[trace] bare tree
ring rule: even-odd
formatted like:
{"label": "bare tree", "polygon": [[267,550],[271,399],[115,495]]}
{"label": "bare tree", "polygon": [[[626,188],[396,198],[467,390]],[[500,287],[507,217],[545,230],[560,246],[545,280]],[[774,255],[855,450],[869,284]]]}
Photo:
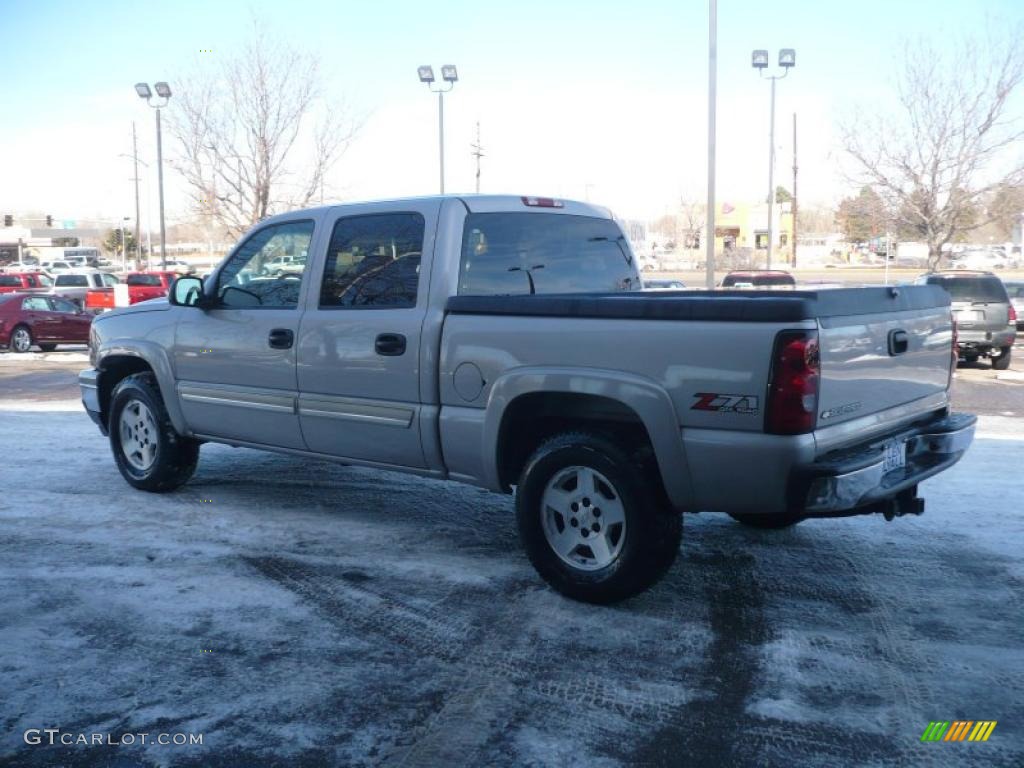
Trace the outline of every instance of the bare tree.
{"label": "bare tree", "polygon": [[685,198],[680,199],[681,242],[684,248],[693,250],[700,247],[701,232],[705,226],[706,218],[706,204]]}
{"label": "bare tree", "polygon": [[255,21],[253,37],[238,55],[226,59],[221,66],[200,70],[183,82],[171,104],[171,130],[178,143],[179,154],[172,164],[185,177],[196,212],[209,217],[210,225],[236,236],[265,217],[279,211],[306,206],[323,194],[324,177],[355,136],[357,126],[342,108],[325,102],[317,58],[281,42]]}
{"label": "bare tree", "polygon": [[870,185],[883,197],[901,232],[912,233],[929,246],[929,268],[937,268],[944,245],[991,221],[996,214],[983,205],[997,188],[1024,183],[1024,120],[1015,106],[1024,74],[1024,49],[1019,44],[1020,30],[1011,30],[997,40],[968,41],[962,46],[945,46],[941,51],[927,44],[908,46],[897,76],[899,111],[864,119],[863,112],[842,128],[844,147],[854,161],[856,183]]}

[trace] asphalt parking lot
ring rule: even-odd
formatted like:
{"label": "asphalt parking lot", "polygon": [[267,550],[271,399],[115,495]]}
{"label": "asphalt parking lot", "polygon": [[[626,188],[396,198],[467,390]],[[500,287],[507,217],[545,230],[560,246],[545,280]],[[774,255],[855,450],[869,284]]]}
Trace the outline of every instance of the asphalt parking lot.
{"label": "asphalt parking lot", "polygon": [[[5,491],[0,498],[0,589],[2,766],[506,765],[971,766],[1024,765],[1024,476],[1024,365],[1000,378],[984,363],[957,371],[956,407],[984,414],[975,445],[959,466],[922,486],[929,508],[921,518],[811,521],[784,532],[750,531],[712,513],[687,516],[681,558],[661,585],[611,609],[561,599],[540,582],[519,550],[510,499],[453,484],[219,446],[205,445],[197,475],[179,492],[158,496],[132,491],[116,473],[106,442],[75,404],[72,372],[85,365],[82,352],[0,358],[0,443]],[[38,727],[70,733],[200,733],[203,745],[27,746],[23,732]],[[986,743],[921,743],[930,720],[998,720]]]}

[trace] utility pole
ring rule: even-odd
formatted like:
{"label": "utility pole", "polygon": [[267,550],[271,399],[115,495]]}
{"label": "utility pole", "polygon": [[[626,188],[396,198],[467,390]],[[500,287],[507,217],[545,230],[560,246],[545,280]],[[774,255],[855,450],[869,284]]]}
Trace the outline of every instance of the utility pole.
{"label": "utility pole", "polygon": [[475,157],[476,163],[476,185],[475,190],[478,195],[480,192],[480,185],[481,165],[480,161],[484,154],[480,136],[480,124],[477,120],[476,127],[476,142],[470,145],[474,151],[470,154]]}
{"label": "utility pole", "polygon": [[708,164],[706,220],[706,288],[711,291],[714,287],[715,225],[715,170],[716,148],[716,97],[717,63],[717,0],[709,0],[709,81],[708,124]]}
{"label": "utility pole", "polygon": [[797,236],[798,228],[797,224],[798,206],[797,180],[798,174],[797,151],[797,116],[795,112],[793,115],[793,190],[791,203],[792,239],[792,267],[797,267]]}
{"label": "utility pole", "polygon": [[[133,120],[132,125],[133,151],[134,173],[135,213],[135,244],[137,251],[137,261],[141,262],[141,257],[140,248],[141,238],[139,180],[137,142],[135,122]],[[147,260],[151,257],[152,253],[148,253]]]}

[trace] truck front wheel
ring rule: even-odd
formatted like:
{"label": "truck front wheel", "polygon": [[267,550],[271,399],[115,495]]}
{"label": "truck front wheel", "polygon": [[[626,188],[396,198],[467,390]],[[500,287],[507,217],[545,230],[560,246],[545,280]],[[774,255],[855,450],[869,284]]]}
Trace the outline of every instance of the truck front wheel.
{"label": "truck front wheel", "polygon": [[540,575],[555,589],[572,599],[605,605],[635,595],[657,582],[675,561],[681,540],[682,515],[660,507],[659,480],[643,464],[603,438],[588,433],[576,432],[560,434],[544,442],[527,461],[518,482],[516,503],[519,532],[528,557]]}
{"label": "truck front wheel", "polygon": [[118,383],[112,392],[108,426],[110,445],[118,468],[125,480],[137,489],[155,492],[165,492],[173,490],[186,482],[193,474],[198,461],[199,442],[182,436],[173,429],[153,373],[140,373],[128,376]]}

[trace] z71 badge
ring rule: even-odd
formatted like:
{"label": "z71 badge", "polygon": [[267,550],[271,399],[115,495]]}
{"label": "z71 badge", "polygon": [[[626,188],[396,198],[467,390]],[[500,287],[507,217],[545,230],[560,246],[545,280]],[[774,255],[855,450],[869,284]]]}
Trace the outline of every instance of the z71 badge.
{"label": "z71 badge", "polygon": [[758,396],[731,394],[705,393],[696,393],[697,402],[691,406],[691,410],[737,413],[747,415],[756,415],[759,411]]}

